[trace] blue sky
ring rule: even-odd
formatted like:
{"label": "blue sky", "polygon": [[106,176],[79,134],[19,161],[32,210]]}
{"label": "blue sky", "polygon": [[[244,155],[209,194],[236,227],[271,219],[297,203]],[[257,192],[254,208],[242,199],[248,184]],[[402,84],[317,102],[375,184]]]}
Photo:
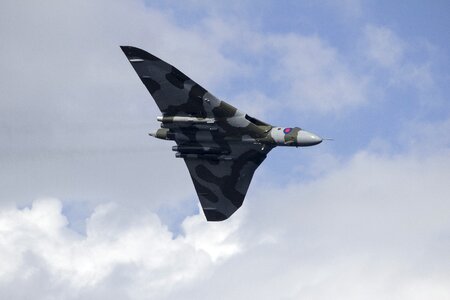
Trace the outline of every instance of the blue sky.
{"label": "blue sky", "polygon": [[[211,5],[200,1],[192,1],[192,5],[176,5],[172,2],[157,3],[150,1],[148,7],[162,8],[170,14],[178,25],[194,28],[206,23],[208,19],[216,18],[222,21],[224,27],[232,27],[236,22],[247,30],[265,37],[272,35],[292,35],[317,38],[327,47],[333,51],[354,76],[366,77],[369,82],[365,92],[365,105],[354,105],[344,112],[305,110],[301,108],[292,109],[292,103],[284,104],[286,95],[282,92],[286,87],[275,81],[271,75],[277,60],[270,56],[279,54],[269,47],[255,56],[233,39],[219,50],[228,58],[248,66],[253,72],[244,78],[235,73],[230,83],[218,86],[216,94],[233,102],[234,96],[252,88],[265,95],[279,107],[274,113],[263,117],[270,122],[286,126],[295,124],[337,140],[326,146],[326,150],[345,158],[365,148],[375,139],[387,140],[393,152],[408,151],[399,135],[413,122],[442,121],[448,119],[449,105],[445,98],[448,81],[448,47],[449,35],[446,31],[450,22],[445,16],[448,5],[445,1],[435,2],[431,5],[418,1],[403,3],[397,2],[393,3],[348,1],[323,1],[311,2],[287,1],[282,4],[274,2],[264,2],[256,5],[250,1]],[[365,38],[368,28],[385,30],[402,48],[397,62],[390,66],[381,66],[368,59]],[[421,68],[426,78],[410,79],[410,82],[394,83],[402,75],[396,74],[396,68],[403,68],[407,66]],[[284,158],[298,159],[305,165],[310,157],[299,156],[295,153],[283,150],[283,155],[271,161],[273,167],[281,164],[284,170],[288,165],[283,164]],[[421,81],[427,80],[426,87],[420,89]],[[302,99],[296,99],[296,105],[302,105]],[[392,51],[388,47],[379,50]],[[300,60],[303,53],[298,53]]]}
{"label": "blue sky", "polygon": [[[2,1],[0,5],[0,70],[0,137],[0,294],[7,298],[66,299],[98,298],[125,299],[233,298],[290,299],[446,299],[450,298],[449,224],[450,134],[449,75],[450,43],[449,4],[445,1],[306,1],[98,1],[54,1],[32,2]],[[276,148],[256,173],[243,207],[227,222],[208,224],[198,207],[197,198],[184,162],[174,158],[170,143],[150,138],[146,134],[159,126],[156,117],[160,112],[117,46],[134,44],[173,64],[217,96],[253,116],[275,125],[301,127],[334,140],[306,149]]]}

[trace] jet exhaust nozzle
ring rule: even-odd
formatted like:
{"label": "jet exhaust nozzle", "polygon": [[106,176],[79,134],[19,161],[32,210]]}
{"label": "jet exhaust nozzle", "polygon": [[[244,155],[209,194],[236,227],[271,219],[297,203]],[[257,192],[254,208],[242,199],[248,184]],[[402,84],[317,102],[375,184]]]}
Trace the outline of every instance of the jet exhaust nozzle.
{"label": "jet exhaust nozzle", "polygon": [[169,131],[169,129],[161,128],[162,129],[158,129],[151,132],[149,132],[149,135],[156,138],[167,140],[173,140],[175,139],[175,135],[174,133]]}

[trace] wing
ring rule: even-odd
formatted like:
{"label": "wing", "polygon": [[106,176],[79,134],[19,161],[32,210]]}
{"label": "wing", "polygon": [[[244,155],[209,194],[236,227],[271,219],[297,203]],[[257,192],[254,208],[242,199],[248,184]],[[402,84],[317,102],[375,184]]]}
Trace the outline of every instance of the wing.
{"label": "wing", "polygon": [[268,147],[261,149],[261,145],[251,144],[230,144],[231,153],[227,157],[231,160],[217,159],[191,158],[184,158],[189,171],[205,215],[208,221],[221,221],[230,217],[242,204],[255,171],[264,160],[269,152],[272,148]]}
{"label": "wing", "polygon": [[[123,45],[121,48],[138,75],[156,102],[163,115],[161,126],[169,132],[177,144],[176,153],[177,157],[183,157],[186,163],[206,217],[210,221],[216,221],[225,220],[235,212],[242,204],[255,171],[272,148],[268,146],[261,150],[261,144],[254,144],[258,138],[264,137],[272,126],[247,115],[224,101],[218,99],[176,68],[142,49]],[[196,123],[176,121],[187,119],[175,117],[188,117],[203,118],[208,122]]]}
{"label": "wing", "polygon": [[120,46],[143,83],[154,99],[164,117],[187,116],[201,118],[213,118],[215,123],[208,126],[231,135],[237,134],[242,135],[246,134],[252,137],[262,137],[272,126],[249,116],[224,101],[220,100],[173,66],[151,54],[139,48],[128,46]]}
{"label": "wing", "polygon": [[154,99],[160,110],[164,116],[190,116],[202,118],[225,118],[234,116],[238,112],[236,108],[217,98],[176,68],[153,55],[139,48],[128,46],[120,46],[143,83]]}

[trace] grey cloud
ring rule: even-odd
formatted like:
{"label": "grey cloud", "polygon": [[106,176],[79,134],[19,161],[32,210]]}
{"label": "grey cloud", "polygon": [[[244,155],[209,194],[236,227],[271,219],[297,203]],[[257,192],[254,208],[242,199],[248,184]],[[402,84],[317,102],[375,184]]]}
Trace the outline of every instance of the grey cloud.
{"label": "grey cloud", "polygon": [[[424,295],[431,299],[444,299],[450,295],[448,270],[450,265],[447,254],[450,245],[446,236],[450,228],[447,180],[449,176],[450,163],[448,149],[445,153],[424,158],[413,154],[398,156],[386,156],[369,153],[360,153],[339,168],[309,183],[288,184],[283,188],[266,186],[247,201],[244,208],[246,215],[239,232],[245,243],[245,251],[231,258],[216,269],[209,281],[213,285],[206,291],[201,291],[196,284],[188,290],[189,297],[208,298],[218,294],[225,298],[296,299],[300,298],[333,299],[421,299]],[[229,288],[221,283],[225,281],[234,288]],[[181,294],[175,293],[174,300]]]}
{"label": "grey cloud", "polygon": [[[226,22],[209,20],[215,27],[205,34],[201,26],[179,26],[170,14],[146,7],[141,1],[64,1],[33,2],[1,1],[0,6],[1,55],[0,144],[0,203],[0,292],[5,298],[72,299],[92,298],[129,299],[229,298],[294,299],[302,298],[329,299],[381,299],[449,299],[448,182],[450,166],[447,142],[434,144],[433,149],[424,149],[420,139],[426,132],[418,131],[409,144],[414,148],[399,155],[375,154],[372,148],[343,162],[333,156],[326,159],[335,167],[325,168],[310,181],[280,185],[275,174],[263,168],[243,208],[231,221],[214,227],[204,222],[202,215],[195,215],[183,221],[178,235],[167,227],[153,212],[163,206],[178,206],[198,201],[183,162],[174,159],[166,144],[147,140],[146,132],[158,125],[152,118],[160,113],[117,47],[121,44],[133,44],[151,51],[176,65],[213,92],[219,87],[227,96],[233,93],[224,89],[236,72],[249,79],[253,70],[272,71],[276,69],[297,87],[286,91],[278,99],[292,99],[294,92],[308,96],[299,79],[317,75],[311,86],[322,86],[324,81],[334,83],[323,91],[324,95],[349,97],[331,105],[333,111],[366,104],[368,87],[339,51],[319,38],[296,36],[267,37],[251,29],[239,31],[240,26],[227,26]],[[60,205],[68,202],[89,206],[85,233],[72,230],[69,216]],[[270,68],[258,60],[252,65],[223,56],[221,48],[243,47],[242,54],[270,61]],[[260,106],[256,111],[263,115],[270,96],[251,91],[237,93],[237,101],[256,97]],[[330,98],[316,102],[317,95],[312,95],[291,108],[300,110],[306,102],[317,112]],[[23,207],[39,196],[54,196],[60,199],[43,202],[30,208]],[[448,121],[442,126],[419,124],[422,128],[445,135]],[[294,61],[294,67],[284,73],[290,61]],[[304,50],[299,61],[294,51]],[[283,55],[272,56],[275,48]],[[405,131],[410,140],[413,129]],[[296,66],[303,69],[299,78]],[[304,169],[295,162],[293,168]]]}
{"label": "grey cloud", "polygon": [[[450,245],[446,236],[450,228],[447,180],[450,168],[448,148],[442,148],[440,152],[424,157],[413,152],[396,155],[361,152],[348,161],[308,182],[275,185],[255,186],[253,194],[234,218],[223,223],[205,223],[201,214],[184,219],[182,226],[182,235],[175,237],[148,208],[141,211],[121,205],[105,204],[98,206],[88,220],[85,237],[69,229],[59,201],[50,199],[37,200],[30,209],[3,209],[0,218],[0,228],[3,237],[0,254],[2,258],[1,283],[6,295],[20,295],[6,285],[14,279],[42,299],[56,294],[68,299],[109,296],[113,299],[176,299],[182,296],[192,298],[207,299],[219,294],[223,298],[247,299],[254,296],[263,299],[296,299],[300,297],[350,299],[367,298],[418,299],[425,294],[430,299],[445,299],[450,293],[448,282],[450,262],[447,257]],[[48,278],[64,278],[55,282],[45,280],[37,287],[38,274],[47,274]],[[49,285],[53,287],[50,292],[41,288]],[[23,279],[17,274],[32,274]]]}
{"label": "grey cloud", "polygon": [[[401,87],[406,86],[422,91],[431,90],[434,86],[434,80],[431,67],[433,63],[432,54],[429,43],[419,40],[408,41],[404,40],[390,28],[368,24],[364,29],[362,47],[365,56],[369,61],[373,62],[373,66],[377,66],[385,69],[388,73],[388,84]],[[420,60],[414,59],[414,53],[421,53],[424,58]]]}
{"label": "grey cloud", "polygon": [[[0,230],[2,234],[0,245],[0,254],[2,261],[0,268],[0,289],[15,298],[23,293],[15,290],[20,283],[27,287],[28,294],[43,299],[53,296],[68,299],[77,299],[86,293],[89,297],[103,291],[103,287],[113,288],[133,299],[155,298],[168,293],[179,285],[186,284],[207,274],[209,269],[213,267],[218,259],[234,255],[240,248],[239,242],[232,239],[237,227],[233,225],[238,219],[226,224],[211,224],[207,226],[196,226],[203,217],[199,215],[188,218],[184,224],[184,236],[173,237],[172,233],[160,222],[157,216],[145,210],[139,211],[111,204],[98,205],[87,221],[86,235],[82,236],[67,227],[67,219],[61,212],[61,202],[55,199],[37,199],[31,208],[17,209],[3,209],[0,213]],[[44,281],[39,279],[44,273],[46,276]],[[36,282],[41,282],[42,286],[36,286]],[[53,291],[48,293],[47,288]]]}
{"label": "grey cloud", "polygon": [[[0,148],[2,169],[0,173],[1,183],[0,196],[3,202],[10,201],[24,205],[37,196],[56,196],[65,200],[90,202],[109,201],[127,202],[134,206],[141,202],[157,208],[168,191],[172,191],[171,202],[179,203],[188,196],[195,200],[193,187],[185,179],[188,174],[182,162],[174,159],[166,145],[150,142],[147,132],[159,126],[155,119],[159,112],[145,89],[133,73],[119,46],[123,44],[141,45],[155,53],[163,53],[165,58],[176,63],[200,82],[213,86],[231,72],[239,69],[234,62],[225,58],[210,39],[194,28],[186,29],[175,24],[170,15],[147,7],[140,1],[69,1],[65,2],[55,1],[20,3],[2,0],[0,12],[2,38],[0,64],[1,68],[0,134],[2,138]],[[169,178],[177,182],[176,189],[168,182]]]}

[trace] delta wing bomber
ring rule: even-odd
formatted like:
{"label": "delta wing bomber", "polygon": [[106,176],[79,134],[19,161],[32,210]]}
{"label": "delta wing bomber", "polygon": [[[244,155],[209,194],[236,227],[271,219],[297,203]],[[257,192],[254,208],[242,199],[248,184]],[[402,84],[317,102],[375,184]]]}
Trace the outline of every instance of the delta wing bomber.
{"label": "delta wing bomber", "polygon": [[276,127],[252,117],[214,96],[176,68],[142,49],[123,45],[121,48],[143,83],[154,99],[162,115],[157,117],[162,127],[149,134],[154,137],[165,140],[173,140],[177,145],[172,147],[177,158],[183,158],[189,171],[205,215],[208,221],[221,221],[230,217],[242,204],[255,171],[275,146],[292,146],[299,147],[316,145],[322,142],[321,137],[297,127]]}

